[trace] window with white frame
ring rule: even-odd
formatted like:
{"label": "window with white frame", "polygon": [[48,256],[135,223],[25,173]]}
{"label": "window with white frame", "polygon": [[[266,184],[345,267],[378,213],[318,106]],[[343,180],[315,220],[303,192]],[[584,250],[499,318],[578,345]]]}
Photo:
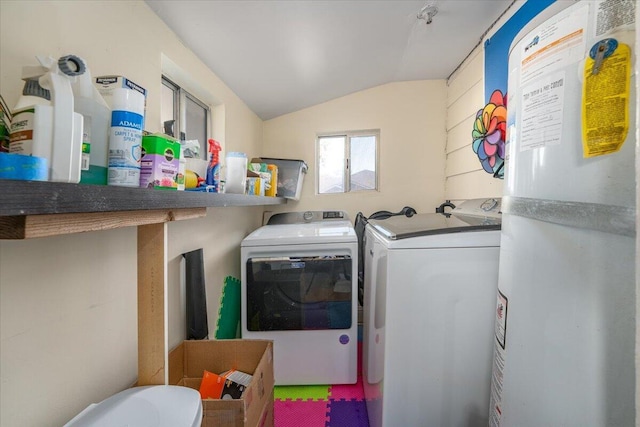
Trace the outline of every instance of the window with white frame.
{"label": "window with white frame", "polygon": [[378,189],[378,160],[377,156],[378,150],[379,130],[372,131],[354,131],[317,135],[317,159],[318,163],[317,172],[318,194],[344,193]]}
{"label": "window with white frame", "polygon": [[164,128],[165,133],[180,140],[198,140],[200,144],[199,156],[203,159],[207,159],[207,142],[209,135],[210,110],[208,106],[164,76],[162,78],[161,118]]}

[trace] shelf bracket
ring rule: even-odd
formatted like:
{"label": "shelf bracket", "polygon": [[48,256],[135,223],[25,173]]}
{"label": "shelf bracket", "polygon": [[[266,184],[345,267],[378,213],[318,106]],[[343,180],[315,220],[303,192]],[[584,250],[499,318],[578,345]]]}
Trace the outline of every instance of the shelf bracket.
{"label": "shelf bracket", "polygon": [[158,223],[138,226],[137,240],[138,264],[138,385],[159,385],[168,384],[168,337],[167,316],[168,312],[166,299],[167,291],[167,223]]}

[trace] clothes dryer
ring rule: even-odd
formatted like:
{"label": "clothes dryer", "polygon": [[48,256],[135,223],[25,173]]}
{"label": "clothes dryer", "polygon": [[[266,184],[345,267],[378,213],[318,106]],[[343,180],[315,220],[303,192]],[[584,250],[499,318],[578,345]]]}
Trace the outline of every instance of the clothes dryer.
{"label": "clothes dryer", "polygon": [[271,217],[268,223],[245,238],[241,245],[241,325],[243,338],[274,340],[274,375],[276,385],[339,384],[355,383],[357,379],[357,236],[346,214],[339,211],[308,211],[277,214]]}
{"label": "clothes dryer", "polygon": [[414,426],[439,427],[468,426],[487,426],[491,378],[492,348],[498,275],[498,264],[501,220],[499,199],[477,199],[459,204],[451,213],[417,214],[411,217],[401,216],[369,221],[365,233],[365,247],[363,355],[363,381],[370,427]]}

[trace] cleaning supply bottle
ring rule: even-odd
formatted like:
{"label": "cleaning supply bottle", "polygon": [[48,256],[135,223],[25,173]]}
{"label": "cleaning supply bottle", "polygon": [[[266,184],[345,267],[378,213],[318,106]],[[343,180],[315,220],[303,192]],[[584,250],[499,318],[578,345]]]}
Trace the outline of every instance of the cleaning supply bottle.
{"label": "cleaning supply bottle", "polygon": [[267,164],[267,169],[270,173],[269,184],[268,190],[264,191],[266,196],[275,197],[277,193],[278,174],[278,170],[277,165],[273,164]]}
{"label": "cleaning supply bottle", "polygon": [[122,88],[117,88],[112,91],[110,104],[112,108],[109,139],[108,170],[108,185],[131,187],[138,187],[140,183],[140,178],[142,147],[142,139],[144,118],[145,98],[143,94],[135,90]]}
{"label": "cleaning supply bottle", "polygon": [[[50,103],[40,100],[41,96],[29,93],[18,102],[19,108],[15,112],[19,119],[12,122],[10,151],[33,155],[47,159],[50,170],[48,176],[49,181],[78,183],[80,179],[81,153],[83,116],[74,112],[74,101],[71,85],[79,75],[83,74],[85,70],[84,61],[73,55],[66,55],[57,60],[51,57],[36,56],[40,66],[24,66],[22,76],[25,81],[36,80],[39,86],[50,92]],[[31,144],[21,144],[20,141],[31,138]],[[27,85],[35,86],[31,82]]]}
{"label": "cleaning supply bottle", "polygon": [[221,148],[219,142],[213,139],[208,139],[210,157],[209,164],[207,168],[206,179],[205,181],[207,185],[213,186],[213,192],[220,192],[220,166],[219,155]]}
{"label": "cleaning supply bottle", "polygon": [[81,177],[80,182],[84,184],[108,185],[108,140],[111,114],[111,110],[93,83],[88,67],[83,74],[79,76],[72,86],[74,98],[74,110],[83,116]]}

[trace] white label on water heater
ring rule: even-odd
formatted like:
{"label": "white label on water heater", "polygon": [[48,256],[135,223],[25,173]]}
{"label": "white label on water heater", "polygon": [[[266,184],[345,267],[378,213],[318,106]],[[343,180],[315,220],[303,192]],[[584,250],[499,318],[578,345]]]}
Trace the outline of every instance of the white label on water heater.
{"label": "white label on water heater", "polygon": [[602,0],[597,3],[596,12],[594,15],[596,32],[596,37],[606,34],[610,32],[625,29],[633,30],[635,21],[635,16],[636,0]]}
{"label": "white label on water heater", "polygon": [[585,29],[587,24],[589,4],[577,9],[569,15],[559,19],[553,18],[530,34],[527,42],[522,46],[520,54],[521,62],[521,71],[520,81],[522,86],[530,83],[541,77],[562,69],[571,64],[583,60],[585,53]]}
{"label": "white label on water heater", "polygon": [[565,81],[565,72],[561,71],[548,76],[522,88],[520,151],[525,151],[541,147],[560,144],[563,122],[564,93]]}
{"label": "white label on water heater", "polygon": [[503,379],[506,351],[506,339],[508,304],[508,298],[498,289],[496,312],[494,352],[491,385],[489,424],[492,427],[499,427],[502,413],[501,411]]}

